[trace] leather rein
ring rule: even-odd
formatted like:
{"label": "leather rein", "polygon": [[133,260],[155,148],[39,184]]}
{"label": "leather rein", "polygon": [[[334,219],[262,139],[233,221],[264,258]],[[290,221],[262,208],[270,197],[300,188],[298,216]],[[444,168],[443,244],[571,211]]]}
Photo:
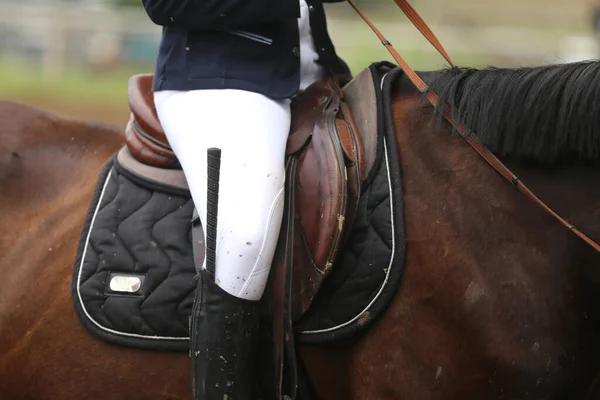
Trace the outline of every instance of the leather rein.
{"label": "leather rein", "polygon": [[[600,252],[600,245],[591,239],[558,214],[541,200],[508,168],[492,153],[488,150],[478,138],[476,134],[459,121],[455,120],[452,116],[450,109],[446,103],[443,110],[443,116],[460,134],[463,139],[491,166],[503,177],[507,180],[518,190],[561,223],[565,227],[580,238],[595,250]],[[358,7],[350,0],[346,0],[373,31],[417,89],[421,92],[434,107],[438,107],[438,97],[406,62],[383,35]],[[413,7],[405,0],[394,0],[399,7],[413,24],[444,58],[451,66],[455,66],[447,52],[431,30]]]}

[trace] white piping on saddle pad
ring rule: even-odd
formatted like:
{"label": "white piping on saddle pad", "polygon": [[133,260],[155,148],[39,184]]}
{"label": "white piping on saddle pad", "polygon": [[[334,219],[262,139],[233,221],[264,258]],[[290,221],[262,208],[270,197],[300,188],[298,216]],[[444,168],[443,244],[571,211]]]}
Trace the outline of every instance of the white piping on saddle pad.
{"label": "white piping on saddle pad", "polygon": [[[394,218],[394,208],[393,206],[394,202],[388,155],[387,142],[384,135],[383,139],[384,151],[384,157],[388,181],[388,187],[390,199],[390,220],[393,222],[390,224],[392,233],[391,238],[391,256],[387,267],[385,279],[376,295],[368,305],[359,313],[353,318],[343,323],[333,327],[319,330],[309,330],[301,331],[302,334],[314,334],[330,332],[347,326],[361,318],[373,305],[379,298],[384,289],[387,285],[394,262],[394,257],[396,249]],[[387,73],[382,77],[381,86],[381,90],[383,90],[383,86]]]}
{"label": "white piping on saddle pad", "polygon": [[112,176],[113,171],[111,169],[106,179],[90,224],[79,268],[77,283],[77,293],[80,304],[87,318],[95,325],[102,330],[117,335],[146,339],[150,338],[156,340],[176,340],[185,341],[189,340],[189,337],[171,337],[155,336],[135,334],[117,331],[103,326],[96,321],[92,317],[88,312],[83,301],[80,290],[81,277],[83,269],[83,264],[85,260],[91,233],[104,196],[109,182]]}

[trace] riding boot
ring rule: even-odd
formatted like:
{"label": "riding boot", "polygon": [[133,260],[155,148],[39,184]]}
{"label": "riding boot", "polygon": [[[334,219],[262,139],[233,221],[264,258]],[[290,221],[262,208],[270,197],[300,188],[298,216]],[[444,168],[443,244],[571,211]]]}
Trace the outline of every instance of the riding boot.
{"label": "riding boot", "polygon": [[256,400],[256,387],[254,373],[255,352],[257,345],[259,322],[259,302],[242,299],[231,295],[219,287],[214,281],[214,276],[203,269],[199,275],[196,294],[194,301],[190,326],[193,393],[193,400]]}

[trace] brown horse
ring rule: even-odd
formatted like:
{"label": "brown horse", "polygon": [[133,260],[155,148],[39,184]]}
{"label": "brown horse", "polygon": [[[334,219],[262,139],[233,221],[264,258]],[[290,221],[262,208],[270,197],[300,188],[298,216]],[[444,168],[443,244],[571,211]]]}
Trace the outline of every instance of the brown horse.
{"label": "brown horse", "polygon": [[[435,112],[406,78],[398,80],[393,102],[394,120],[401,164],[407,244],[407,254],[402,286],[384,316],[365,335],[326,346],[301,346],[300,351],[319,399],[487,400],[498,399],[596,399],[600,393],[595,384],[600,372],[600,256],[504,181],[444,122],[436,122]],[[77,319],[71,299],[72,269],[81,228],[102,164],[124,144],[120,128],[68,119],[26,106],[3,101],[0,107],[0,400],[33,399],[190,399],[189,356],[117,347],[91,336]],[[580,63],[527,69],[448,70],[422,74],[460,116],[543,200],[595,239],[600,240],[600,123],[600,63]]]}

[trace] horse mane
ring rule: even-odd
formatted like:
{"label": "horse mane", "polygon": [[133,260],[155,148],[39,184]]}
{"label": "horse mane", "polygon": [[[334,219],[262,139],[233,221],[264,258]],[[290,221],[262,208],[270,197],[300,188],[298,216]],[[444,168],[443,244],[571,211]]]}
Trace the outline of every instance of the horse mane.
{"label": "horse mane", "polygon": [[[587,61],[575,63],[511,69],[492,67],[481,69],[452,67],[435,73],[428,81],[430,88],[439,95],[441,102],[450,106],[454,116],[477,134],[481,140],[488,148],[499,156],[522,159],[547,164],[554,163],[577,162],[596,164],[600,159],[600,61]],[[441,118],[438,107],[436,114]]]}

